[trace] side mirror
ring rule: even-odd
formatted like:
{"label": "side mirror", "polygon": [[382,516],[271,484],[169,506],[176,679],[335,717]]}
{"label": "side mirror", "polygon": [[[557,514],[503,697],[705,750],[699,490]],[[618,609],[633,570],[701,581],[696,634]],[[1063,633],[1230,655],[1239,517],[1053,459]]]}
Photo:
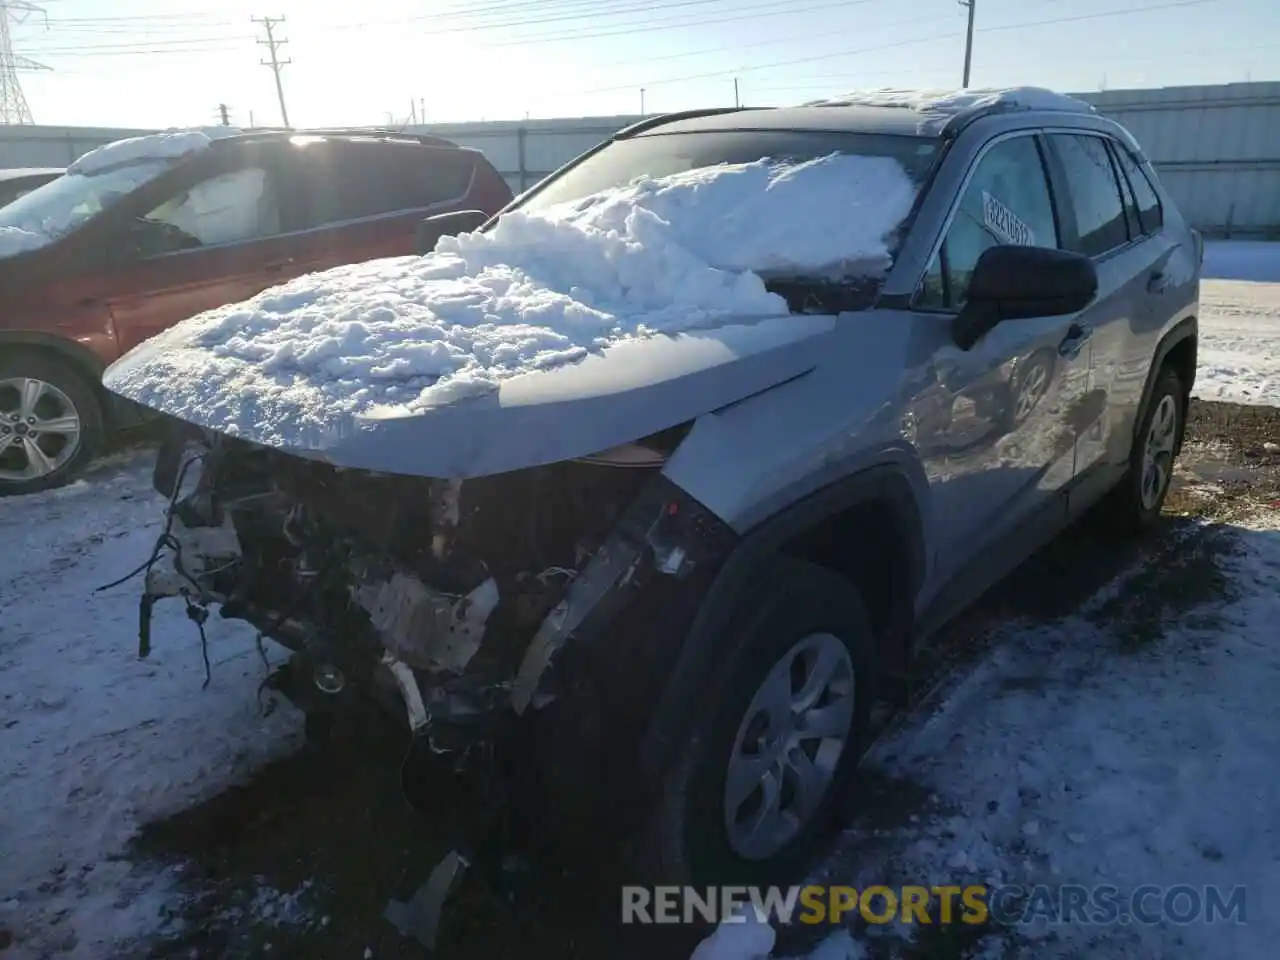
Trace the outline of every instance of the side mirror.
{"label": "side mirror", "polygon": [[1014,245],[1002,245],[987,249],[979,257],[971,277],[966,305],[955,319],[951,330],[957,347],[968,350],[987,332],[1003,321],[1029,318],[1066,315],[1082,310],[1096,298],[1098,283],[1096,269],[1090,259],[1077,253],[1051,248]]}
{"label": "side mirror", "polygon": [[440,214],[426,218],[419,223],[416,236],[418,254],[432,253],[438,238],[476,230],[489,219],[488,214],[478,210],[463,210]]}

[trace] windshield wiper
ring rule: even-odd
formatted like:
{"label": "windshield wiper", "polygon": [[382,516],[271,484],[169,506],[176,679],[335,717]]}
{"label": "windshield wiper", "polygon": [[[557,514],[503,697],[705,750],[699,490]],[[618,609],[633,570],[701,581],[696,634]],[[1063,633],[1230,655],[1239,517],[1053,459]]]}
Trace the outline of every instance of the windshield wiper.
{"label": "windshield wiper", "polygon": [[791,312],[802,314],[824,314],[857,311],[869,308],[874,302],[884,282],[883,276],[856,276],[837,280],[796,277],[776,277],[765,280],[766,289],[783,297],[787,302]]}

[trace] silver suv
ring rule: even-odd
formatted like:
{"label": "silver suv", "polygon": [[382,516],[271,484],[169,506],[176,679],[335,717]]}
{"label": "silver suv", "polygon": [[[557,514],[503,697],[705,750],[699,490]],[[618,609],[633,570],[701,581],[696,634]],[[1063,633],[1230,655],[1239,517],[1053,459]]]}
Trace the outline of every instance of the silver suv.
{"label": "silver suv", "polygon": [[[771,277],[792,310],[784,317],[632,342],[483,397],[333,435],[306,451],[180,422],[157,460],[156,487],[173,498],[167,527],[148,568],[143,614],[159,596],[181,595],[197,623],[214,604],[297,652],[274,682],[304,708],[315,734],[366,700],[379,701],[411,732],[414,757],[450,768],[420,791],[470,783],[495,816],[517,810],[543,834],[630,837],[649,876],[688,882],[783,882],[798,875],[826,837],[865,747],[872,700],[900,693],[911,676],[913,646],[1093,505],[1105,500],[1117,531],[1142,531],[1160,514],[1195,374],[1201,238],[1185,223],[1130,134],[1089,110],[1031,108],[997,97],[925,116],[911,107],[846,104],[688,113],[650,119],[622,131],[514,201],[509,210],[571,200],[649,173],[770,157],[803,160],[838,152],[896,158],[920,186],[914,208],[895,236],[887,272],[845,280]],[[422,242],[478,222],[453,213],[423,224]],[[183,477],[193,445],[202,461],[191,493]]]}

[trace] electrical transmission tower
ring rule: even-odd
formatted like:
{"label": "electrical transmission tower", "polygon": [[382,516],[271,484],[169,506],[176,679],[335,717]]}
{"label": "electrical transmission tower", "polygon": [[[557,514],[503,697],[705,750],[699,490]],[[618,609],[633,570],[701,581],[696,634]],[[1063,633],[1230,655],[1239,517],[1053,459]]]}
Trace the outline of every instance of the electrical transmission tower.
{"label": "electrical transmission tower", "polygon": [[13,51],[10,23],[21,24],[33,13],[43,14],[44,10],[27,0],[0,0],[0,124],[33,124],[33,118],[18,78],[18,70],[49,70],[47,66],[17,54]]}
{"label": "electrical transmission tower", "polygon": [[252,17],[250,21],[260,24],[264,27],[267,39],[256,41],[261,45],[268,46],[270,59],[261,61],[262,65],[270,67],[273,72],[284,128],[290,128],[281,79],[281,71],[283,67],[291,63],[291,59],[287,60],[279,60],[277,54],[278,48],[287,43],[287,39],[274,37],[274,27],[286,21],[282,16],[277,18],[267,17]]}

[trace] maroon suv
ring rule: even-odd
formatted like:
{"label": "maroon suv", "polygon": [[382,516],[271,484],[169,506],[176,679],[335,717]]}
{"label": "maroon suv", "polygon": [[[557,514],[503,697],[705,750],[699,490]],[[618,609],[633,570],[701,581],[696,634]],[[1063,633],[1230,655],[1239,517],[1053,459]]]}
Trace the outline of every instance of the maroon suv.
{"label": "maroon suv", "polygon": [[137,414],[100,389],[101,370],[120,355],[169,326],[206,309],[242,300],[292,277],[348,263],[415,253],[420,221],[431,215],[468,210],[494,214],[513,198],[509,186],[481,153],[437,138],[364,131],[266,131],[220,136],[183,153],[171,138],[149,152],[147,142],[97,158],[0,208],[0,497],[64,484],[95,453],[108,429],[132,423]]}

